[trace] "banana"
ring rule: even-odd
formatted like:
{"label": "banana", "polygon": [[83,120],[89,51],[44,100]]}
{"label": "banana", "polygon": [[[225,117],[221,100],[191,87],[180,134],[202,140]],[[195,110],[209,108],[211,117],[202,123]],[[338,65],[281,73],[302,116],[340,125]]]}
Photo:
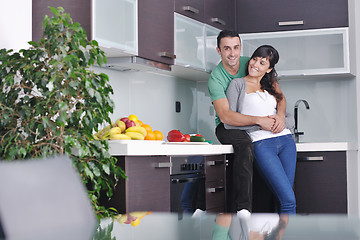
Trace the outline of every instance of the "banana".
{"label": "banana", "polygon": [[137,132],[133,132],[129,131],[131,132],[126,132],[125,134],[131,137],[132,140],[144,140],[144,135],[140,134],[142,133]]}
{"label": "banana", "polygon": [[127,135],[123,134],[112,134],[114,135],[110,135],[110,139],[113,140],[131,140],[131,137]]}
{"label": "banana", "polygon": [[141,134],[145,137],[147,134],[147,132],[145,128],[137,126],[132,126],[134,127],[130,127],[126,129],[126,133],[129,132],[136,132]]}
{"label": "banana", "polygon": [[110,129],[109,132],[110,137],[115,134],[121,134],[122,131],[120,127],[114,127]]}

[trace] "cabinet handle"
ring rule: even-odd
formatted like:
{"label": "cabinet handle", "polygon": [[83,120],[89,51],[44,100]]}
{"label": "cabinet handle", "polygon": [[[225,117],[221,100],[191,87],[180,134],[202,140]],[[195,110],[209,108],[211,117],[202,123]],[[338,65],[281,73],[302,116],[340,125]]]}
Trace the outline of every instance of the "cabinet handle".
{"label": "cabinet handle", "polygon": [[164,57],[172,59],[175,59],[176,57],[176,55],[168,52],[160,52],[160,57]]}
{"label": "cabinet handle", "polygon": [[224,187],[215,187],[213,188],[208,188],[208,192],[213,193],[219,192],[224,190]]}
{"label": "cabinet handle", "polygon": [[160,163],[155,163],[154,166],[156,168],[168,168],[172,167],[172,163],[170,162],[158,162]]}
{"label": "cabinet handle", "polygon": [[304,25],[304,21],[302,20],[298,21],[288,21],[278,22],[278,25],[281,26],[289,26],[300,25]]}
{"label": "cabinet handle", "polygon": [[206,178],[204,177],[194,177],[196,178],[191,178],[179,179],[175,178],[177,179],[172,179],[171,182],[175,184],[182,183],[194,182],[198,182],[203,180]]}
{"label": "cabinet handle", "polygon": [[297,161],[323,161],[324,159],[324,157],[322,156],[315,156],[311,157],[310,156],[306,157],[299,157],[298,156]]}
{"label": "cabinet handle", "polygon": [[187,11],[197,14],[199,14],[200,11],[197,9],[193,7],[189,6],[184,6],[181,8],[185,11]]}
{"label": "cabinet handle", "polygon": [[221,25],[225,26],[226,24],[227,23],[223,20],[219,18],[211,18],[211,22],[220,24]]}
{"label": "cabinet handle", "polygon": [[210,166],[215,166],[224,164],[224,161],[222,160],[219,160],[215,161],[209,161],[206,163]]}

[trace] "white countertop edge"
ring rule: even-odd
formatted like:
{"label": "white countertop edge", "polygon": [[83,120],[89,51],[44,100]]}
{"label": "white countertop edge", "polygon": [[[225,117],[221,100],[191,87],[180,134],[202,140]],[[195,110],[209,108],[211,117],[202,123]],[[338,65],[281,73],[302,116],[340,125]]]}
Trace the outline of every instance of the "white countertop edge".
{"label": "white countertop edge", "polygon": [[[109,143],[109,153],[113,156],[174,156],[197,155],[209,155],[228,154],[233,153],[233,147],[230,145],[213,144],[205,145],[187,145],[153,144],[129,144]],[[329,151],[346,151],[357,150],[357,146],[355,143],[339,142],[313,142],[311,143],[297,143],[296,146],[298,152]]]}
{"label": "white countertop edge", "polygon": [[215,144],[203,145],[169,145],[165,144],[155,145],[149,145],[149,146],[138,144],[140,145],[134,144],[135,145],[129,144],[130,145],[124,144],[109,144],[110,150],[109,148],[109,153],[113,156],[152,156],[161,155],[168,156],[201,155],[213,155],[233,153],[233,149],[231,145],[220,145]]}
{"label": "white countertop edge", "polygon": [[310,143],[296,143],[297,151],[300,152],[319,151],[345,151],[356,150],[356,144],[352,143],[344,142],[314,142]]}

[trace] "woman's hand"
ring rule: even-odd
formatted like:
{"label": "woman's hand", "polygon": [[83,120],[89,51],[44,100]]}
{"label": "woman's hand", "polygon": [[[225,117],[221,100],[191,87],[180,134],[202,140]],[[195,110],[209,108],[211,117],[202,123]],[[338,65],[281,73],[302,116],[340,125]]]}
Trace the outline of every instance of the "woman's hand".
{"label": "woman's hand", "polygon": [[275,123],[275,118],[268,116],[264,117],[258,117],[257,122],[256,122],[260,127],[263,130],[272,131],[273,127]]}
{"label": "woman's hand", "polygon": [[284,130],[285,126],[285,116],[279,115],[272,115],[268,117],[274,119],[274,121],[275,121],[273,126],[271,130],[273,134],[274,133],[279,133]]}

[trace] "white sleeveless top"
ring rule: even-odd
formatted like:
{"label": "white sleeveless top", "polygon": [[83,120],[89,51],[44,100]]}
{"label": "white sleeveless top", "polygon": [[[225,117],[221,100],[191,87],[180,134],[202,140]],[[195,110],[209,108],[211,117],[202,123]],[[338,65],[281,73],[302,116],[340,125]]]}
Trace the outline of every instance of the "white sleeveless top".
{"label": "white sleeveless top", "polygon": [[[264,92],[259,91],[247,94],[245,94],[244,100],[242,104],[242,114],[253,116],[265,116],[274,115],[277,113],[276,109],[277,103],[275,97],[264,90]],[[289,129],[285,129],[281,132],[275,134],[270,131],[264,130],[260,130],[248,133],[252,140],[254,142],[265,139],[270,138],[291,134],[291,132]]]}

